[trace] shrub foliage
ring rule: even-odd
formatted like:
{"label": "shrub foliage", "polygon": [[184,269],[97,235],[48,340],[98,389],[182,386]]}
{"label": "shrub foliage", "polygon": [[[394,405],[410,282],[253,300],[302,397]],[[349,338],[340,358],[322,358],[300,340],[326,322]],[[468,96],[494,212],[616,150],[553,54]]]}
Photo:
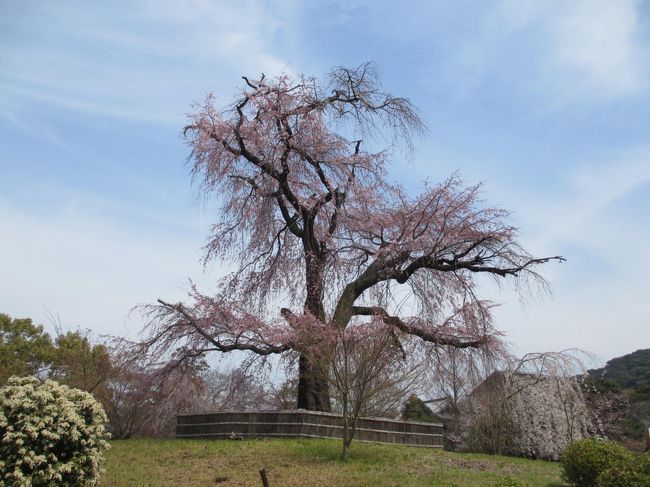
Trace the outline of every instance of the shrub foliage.
{"label": "shrub foliage", "polygon": [[403,406],[401,416],[403,420],[430,422],[440,422],[440,418],[436,415],[433,412],[424,401],[415,395],[411,395]]}
{"label": "shrub foliage", "polygon": [[624,460],[620,460],[604,471],[598,476],[596,485],[599,487],[650,487],[650,454],[644,454],[629,457]]}
{"label": "shrub foliage", "polygon": [[592,487],[596,485],[596,481],[599,475],[614,466],[630,460],[633,456],[627,449],[613,442],[590,438],[573,442],[567,446],[560,460],[562,466],[565,479],[577,487]]}
{"label": "shrub foliage", "polygon": [[41,381],[34,377],[11,377],[0,392],[0,484],[24,486],[67,485],[96,485],[99,476],[102,449],[110,447],[107,442],[109,436],[104,429],[107,419],[102,407],[89,393],[63,385],[51,380]]}

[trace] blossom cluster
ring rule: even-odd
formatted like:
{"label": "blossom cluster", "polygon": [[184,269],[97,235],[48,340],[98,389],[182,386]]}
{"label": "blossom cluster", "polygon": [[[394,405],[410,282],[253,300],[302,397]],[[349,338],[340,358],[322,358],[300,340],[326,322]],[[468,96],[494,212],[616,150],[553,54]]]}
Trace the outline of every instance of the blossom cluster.
{"label": "blossom cluster", "polygon": [[12,377],[0,391],[0,484],[23,486],[52,485],[96,485],[99,479],[102,450],[109,447],[108,440],[110,436],[105,429],[107,418],[102,406],[87,392],[65,386],[51,380],[41,381],[35,377]]}

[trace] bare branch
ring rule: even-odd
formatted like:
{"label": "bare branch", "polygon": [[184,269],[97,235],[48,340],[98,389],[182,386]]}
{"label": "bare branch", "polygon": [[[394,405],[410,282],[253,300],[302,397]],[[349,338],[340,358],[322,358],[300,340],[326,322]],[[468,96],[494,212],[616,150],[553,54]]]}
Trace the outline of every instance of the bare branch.
{"label": "bare branch", "polygon": [[430,343],[442,346],[450,346],[456,348],[478,348],[487,344],[489,340],[488,336],[475,339],[464,339],[460,337],[449,336],[442,333],[439,333],[434,330],[428,331],[422,329],[408,324],[398,317],[389,315],[383,308],[377,307],[371,307],[355,306],[353,309],[353,314],[359,316],[376,316],[381,318],[383,322],[394,327],[407,334],[416,336]]}

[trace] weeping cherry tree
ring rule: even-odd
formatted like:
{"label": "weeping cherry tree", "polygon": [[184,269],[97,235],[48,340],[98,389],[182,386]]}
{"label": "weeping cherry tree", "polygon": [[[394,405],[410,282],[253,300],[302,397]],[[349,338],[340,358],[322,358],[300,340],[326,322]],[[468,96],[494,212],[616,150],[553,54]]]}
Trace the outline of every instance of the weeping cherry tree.
{"label": "weeping cherry tree", "polygon": [[[501,334],[493,325],[491,315],[493,304],[477,296],[477,276],[482,274],[509,280],[545,283],[538,272],[539,265],[562,257],[533,258],[518,242],[518,230],[510,223],[507,211],[486,205],[480,198],[478,186],[467,186],[455,175],[414,195],[388,179],[388,159],[394,146],[409,147],[426,129],[417,111],[408,100],[389,94],[381,85],[375,66],[369,63],[356,68],[335,67],[325,79],[284,76],[252,80],[245,77],[232,105],[219,110],[212,95],[192,113],[184,134],[191,149],[189,163],[200,193],[219,202],[220,210],[205,247],[204,262],[227,262],[237,270],[219,280],[215,295],[206,295],[193,286],[186,302],[174,303],[162,299],[146,308],[149,318],[143,344],[149,352],[169,357],[170,366],[202,358],[211,353],[247,352],[253,357],[295,357],[298,361],[298,408],[330,411],[329,383],[309,359],[308,347],[318,347],[319,339],[333,330],[354,330],[355,325],[390,327],[397,341],[415,341],[427,346],[490,351],[501,347]],[[388,142],[381,150],[369,150],[381,139]]]}

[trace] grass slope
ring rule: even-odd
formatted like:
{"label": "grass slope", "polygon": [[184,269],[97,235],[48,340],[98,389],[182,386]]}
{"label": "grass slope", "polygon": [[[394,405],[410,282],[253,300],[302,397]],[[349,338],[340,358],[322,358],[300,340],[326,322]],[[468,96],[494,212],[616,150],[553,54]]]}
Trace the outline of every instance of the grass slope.
{"label": "grass slope", "polygon": [[102,476],[101,487],[131,486],[224,486],[261,486],[258,470],[264,467],[267,471],[271,487],[290,486],[372,486],[499,486],[504,487],[533,486],[561,486],[560,469],[557,463],[487,455],[453,453],[430,449],[400,446],[353,443],[349,461],[342,464],[338,459],[340,444],[337,440],[313,439],[286,439],[237,441],[161,440],[134,440],[113,441],[111,449],[106,452],[105,472]]}

